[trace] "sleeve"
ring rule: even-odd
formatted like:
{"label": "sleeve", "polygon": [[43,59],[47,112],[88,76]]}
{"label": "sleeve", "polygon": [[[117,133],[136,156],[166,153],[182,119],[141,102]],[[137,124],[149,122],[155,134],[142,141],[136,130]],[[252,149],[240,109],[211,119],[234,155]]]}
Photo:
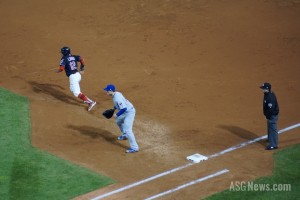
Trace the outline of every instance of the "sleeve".
{"label": "sleeve", "polygon": [[269,119],[270,119],[272,115],[271,114],[270,109],[267,108],[265,114],[266,118]]}
{"label": "sleeve", "polygon": [[81,57],[80,56],[79,63],[80,61],[81,65],[84,65],[85,63],[84,59]]}
{"label": "sleeve", "polygon": [[66,63],[65,59],[61,59],[60,64],[60,66],[65,67],[66,65]]}
{"label": "sleeve", "polygon": [[84,71],[85,66],[85,62],[83,58],[80,56],[76,56],[76,61],[79,62],[80,62],[80,70],[83,71]]}
{"label": "sleeve", "polygon": [[267,119],[270,119],[272,115],[274,115],[276,107],[276,97],[274,97],[273,95],[269,97],[266,103],[265,108],[265,115]]}
{"label": "sleeve", "polygon": [[64,71],[65,67],[65,63],[64,59],[61,59],[60,64],[58,70],[58,72]]}
{"label": "sleeve", "polygon": [[275,95],[276,94],[272,94],[272,97],[270,102],[271,104],[269,105],[273,104],[272,105],[270,108],[271,115],[277,115],[279,110],[278,105],[277,99]]}
{"label": "sleeve", "polygon": [[121,110],[125,108],[126,108],[126,103],[123,101],[121,100],[117,102],[119,109]]}
{"label": "sleeve", "polygon": [[120,110],[119,111],[116,115],[119,116],[126,112],[127,108],[126,107]]}

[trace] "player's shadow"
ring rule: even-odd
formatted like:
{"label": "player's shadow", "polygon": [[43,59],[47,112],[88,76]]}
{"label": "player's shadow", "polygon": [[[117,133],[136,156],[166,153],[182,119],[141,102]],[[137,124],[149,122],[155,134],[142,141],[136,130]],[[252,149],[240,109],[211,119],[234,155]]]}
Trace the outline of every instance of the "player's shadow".
{"label": "player's shadow", "polygon": [[[41,93],[52,96],[53,97],[56,99],[65,103],[71,104],[79,106],[80,104],[77,100],[76,98],[69,96],[66,94],[64,89],[62,86],[54,84],[44,83],[40,83],[33,81],[29,81],[28,83],[32,86],[32,90],[37,93]],[[62,91],[63,89],[64,91]]]}
{"label": "player's shadow", "polygon": [[122,144],[117,141],[117,136],[114,135],[110,132],[106,130],[100,128],[96,128],[87,126],[80,126],[68,125],[67,127],[74,130],[78,131],[80,134],[88,136],[92,138],[92,139],[96,139],[101,138],[112,144],[126,149],[128,148],[127,146]]}
{"label": "player's shadow", "polygon": [[[228,131],[240,137],[241,138],[248,140],[252,140],[257,138],[259,137],[261,137],[252,132],[244,129],[240,127],[236,126],[222,125],[218,125],[217,127]],[[256,143],[258,143],[264,146],[265,146],[264,141],[261,141],[261,140]]]}

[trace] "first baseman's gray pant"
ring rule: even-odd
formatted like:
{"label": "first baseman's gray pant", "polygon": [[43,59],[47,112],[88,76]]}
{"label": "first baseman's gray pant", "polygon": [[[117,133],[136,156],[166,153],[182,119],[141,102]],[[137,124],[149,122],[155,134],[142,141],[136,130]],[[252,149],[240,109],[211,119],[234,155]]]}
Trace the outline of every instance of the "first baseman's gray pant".
{"label": "first baseman's gray pant", "polygon": [[278,132],[277,127],[278,115],[272,115],[270,119],[267,120],[268,135],[269,145],[270,146],[274,147],[278,147]]}
{"label": "first baseman's gray pant", "polygon": [[135,116],[135,112],[136,113],[134,108],[131,108],[123,114],[118,117],[117,116],[116,122],[122,133],[123,134],[125,134],[129,141],[130,147],[135,150],[139,150],[139,147],[135,139],[135,137],[133,131],[133,125]]}

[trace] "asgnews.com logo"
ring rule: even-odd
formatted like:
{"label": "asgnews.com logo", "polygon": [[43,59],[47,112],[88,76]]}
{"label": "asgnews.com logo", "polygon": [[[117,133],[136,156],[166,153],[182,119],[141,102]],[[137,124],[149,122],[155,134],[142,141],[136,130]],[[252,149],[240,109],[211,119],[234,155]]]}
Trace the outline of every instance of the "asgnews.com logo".
{"label": "asgnews.com logo", "polygon": [[267,184],[250,182],[240,181],[232,181],[230,185],[230,191],[286,191],[291,191],[291,184]]}

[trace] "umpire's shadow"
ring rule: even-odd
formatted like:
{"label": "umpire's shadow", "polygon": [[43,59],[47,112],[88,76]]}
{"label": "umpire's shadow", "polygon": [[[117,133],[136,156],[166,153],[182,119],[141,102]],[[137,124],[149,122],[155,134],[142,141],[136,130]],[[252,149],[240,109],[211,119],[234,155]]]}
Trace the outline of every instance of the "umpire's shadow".
{"label": "umpire's shadow", "polygon": [[123,148],[125,149],[129,148],[127,146],[122,144],[118,142],[117,137],[110,132],[106,130],[100,128],[96,128],[87,126],[79,126],[69,125],[66,127],[77,131],[83,135],[85,135],[90,137],[93,139],[103,138],[104,139],[108,142],[112,144]]}
{"label": "umpire's shadow", "polygon": [[37,93],[43,93],[47,95],[49,95],[62,102],[74,105],[80,106],[80,102],[75,98],[67,95],[66,93],[67,91],[62,86],[54,84],[44,83],[40,83],[33,81],[28,81],[28,83],[32,86],[32,90]]}
{"label": "umpire's shadow", "polygon": [[[252,132],[237,126],[223,125],[218,125],[217,127],[228,131],[240,137],[241,138],[248,140],[252,140],[262,136],[259,136]],[[256,142],[258,143],[264,146],[265,146],[264,142],[260,140],[260,141]]]}

